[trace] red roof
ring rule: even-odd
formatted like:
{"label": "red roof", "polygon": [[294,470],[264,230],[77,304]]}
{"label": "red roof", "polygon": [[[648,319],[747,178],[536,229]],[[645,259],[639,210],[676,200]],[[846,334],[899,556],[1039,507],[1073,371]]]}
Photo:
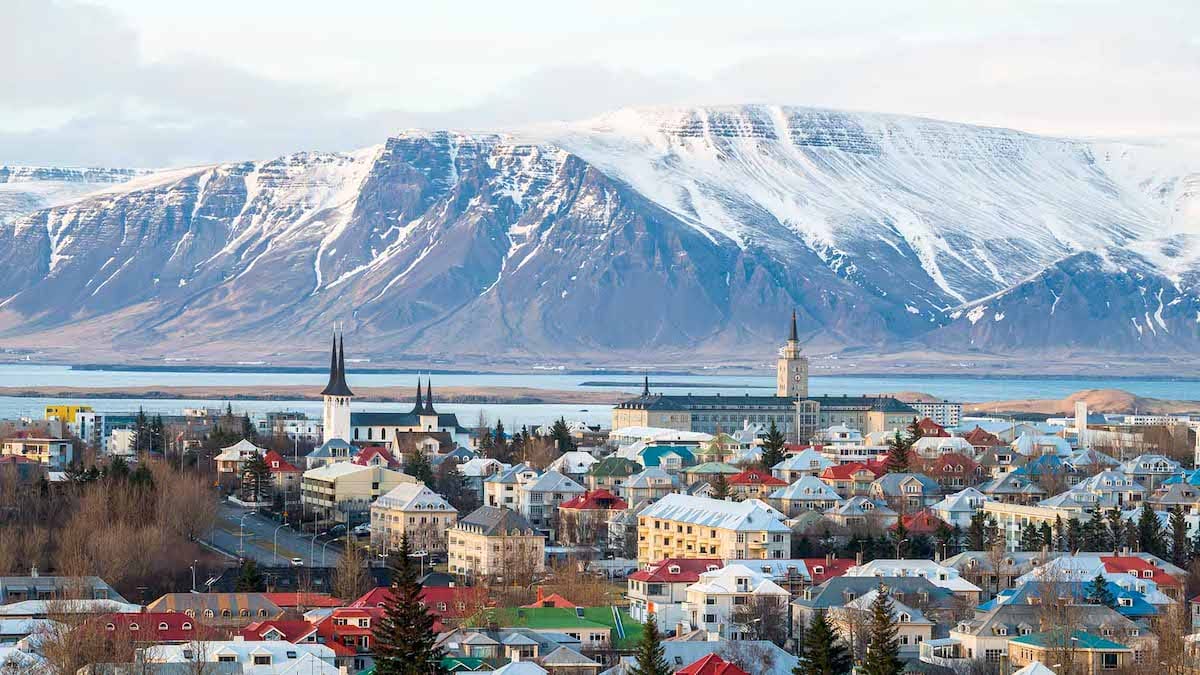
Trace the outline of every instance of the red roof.
{"label": "red roof", "polygon": [[286,460],[277,451],[271,450],[264,455],[264,459],[272,473],[300,473],[301,470]]}
{"label": "red roof", "polygon": [[[942,475],[967,475],[973,473],[978,465],[974,460],[958,452],[949,452],[927,462],[925,473],[935,479]],[[963,471],[956,471],[960,465]]]}
{"label": "red roof", "polygon": [[697,661],[677,671],[675,675],[750,675],[746,671],[733,664],[727,662],[715,653],[710,653]]}
{"label": "red roof", "polygon": [[277,593],[263,593],[263,595],[281,608],[289,608],[304,607],[305,609],[342,607],[346,604],[326,593],[300,592],[279,592]]}
{"label": "red roof", "polygon": [[559,505],[559,509],[608,510],[625,510],[628,506],[626,502],[609,491],[603,488],[586,492]]}
{"label": "red roof", "polygon": [[649,565],[647,569],[640,570],[632,574],[628,578],[637,581],[659,583],[696,583],[701,573],[708,571],[710,565],[718,569],[723,567],[723,560],[715,558],[668,558]]}
{"label": "red roof", "polygon": [[579,607],[558,593],[554,593],[545,597],[543,589],[540,585],[537,589],[537,597],[534,603],[523,606],[525,608],[539,608],[548,607],[573,609]]}
{"label": "red roof", "polygon": [[831,466],[824,469],[820,475],[820,479],[843,480],[851,480],[854,473],[864,469],[872,473],[876,478],[887,472],[883,470],[864,463],[856,462],[849,462],[849,463]]}
{"label": "red roof", "polygon": [[0,456],[0,464],[9,463],[15,464],[20,463],[35,463],[35,461],[21,455],[7,455],[5,456]]}
{"label": "red roof", "polygon": [[921,431],[923,436],[938,437],[949,437],[950,435],[943,426],[926,417],[918,422],[917,426]]}
{"label": "red roof", "polygon": [[775,477],[768,472],[762,469],[752,468],[729,477],[727,482],[731,485],[758,485],[758,484],[777,487],[788,486],[787,482]]}
{"label": "red roof", "polygon": [[96,620],[107,629],[107,624],[112,624],[114,632],[124,632],[133,640],[139,642],[184,642],[200,639],[214,639],[218,636],[215,631],[183,613],[175,612],[130,612],[126,613],[110,613],[99,616]]}
{"label": "red roof", "polygon": [[389,451],[384,447],[376,445],[371,445],[365,447],[356,454],[350,461],[355,464],[365,466],[375,457],[381,457],[385,465],[391,468],[398,468],[399,464]]}
{"label": "red roof", "polygon": [[302,641],[316,631],[316,626],[308,621],[300,620],[271,620],[251,623],[237,633],[244,639],[253,641],[268,640],[282,640],[295,643]]}
{"label": "red roof", "polygon": [[[1136,571],[1138,578],[1150,579],[1160,586],[1178,587],[1182,585],[1179,580],[1172,576],[1163,569],[1158,567],[1154,563],[1137,556],[1101,556],[1100,559],[1107,572],[1115,574],[1131,574]],[[1150,572],[1150,576],[1146,576],[1145,572]]]}
{"label": "red roof", "polygon": [[[316,627],[322,642],[333,650],[337,656],[348,656],[357,653],[362,640],[366,639],[366,644],[360,646],[369,651],[374,641],[372,632],[374,622],[379,620],[384,614],[384,609],[377,607],[344,607],[332,610],[330,614],[319,621]],[[358,619],[369,619],[368,626],[358,626]],[[336,625],[339,619],[351,620],[348,625]],[[347,639],[356,646],[345,645]]]}
{"label": "red roof", "polygon": [[996,435],[986,431],[977,426],[963,436],[970,444],[977,447],[994,446],[1005,445]]}
{"label": "red roof", "polygon": [[[927,510],[922,510],[915,513],[903,516],[902,521],[907,531],[912,534],[933,534],[938,530],[939,526],[945,524],[942,520]],[[894,524],[888,529],[895,530],[898,525]]]}
{"label": "red roof", "polygon": [[804,444],[793,444],[789,443],[784,445],[784,454],[798,454],[808,449],[813,449],[819,452],[823,449],[823,445],[817,444],[812,444],[808,445]]}
{"label": "red roof", "polygon": [[815,586],[829,579],[843,576],[850,568],[856,564],[854,559],[842,558],[804,558],[803,560]]}
{"label": "red roof", "polygon": [[[425,605],[430,614],[438,618],[460,618],[474,612],[479,606],[488,604],[486,592],[482,587],[467,587],[463,586],[445,587],[426,586],[421,589],[420,599]],[[369,591],[349,605],[350,608],[374,609],[383,607],[391,595],[389,587],[378,587]]]}

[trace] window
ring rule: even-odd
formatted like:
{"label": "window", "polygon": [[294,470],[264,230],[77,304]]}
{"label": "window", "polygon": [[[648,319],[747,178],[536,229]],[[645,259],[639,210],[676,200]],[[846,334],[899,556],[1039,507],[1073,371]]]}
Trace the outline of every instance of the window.
{"label": "window", "polygon": [[236,656],[232,655],[219,655],[216,661],[223,663],[236,663],[237,661]]}
{"label": "window", "polygon": [[168,630],[168,624],[165,622],[161,622],[158,626],[158,630],[160,631],[164,631]]}
{"label": "window", "polygon": [[106,626],[106,630],[112,631],[115,630],[115,624],[111,623],[107,623]]}
{"label": "window", "polygon": [[185,648],[182,652],[183,658],[189,661],[194,658],[194,651],[189,648]]}
{"label": "window", "polygon": [[271,659],[270,655],[254,655],[253,660],[254,665],[271,665]]}
{"label": "window", "polygon": [[1101,653],[1101,668],[1105,670],[1115,670],[1118,666],[1118,653],[1106,652],[1108,653]]}
{"label": "window", "polygon": [[988,649],[984,651],[984,661],[990,663],[999,663],[1001,657],[1004,651],[1000,649]]}
{"label": "window", "polygon": [[135,623],[130,623],[129,626],[129,630],[132,631],[138,631],[140,628],[139,624]]}

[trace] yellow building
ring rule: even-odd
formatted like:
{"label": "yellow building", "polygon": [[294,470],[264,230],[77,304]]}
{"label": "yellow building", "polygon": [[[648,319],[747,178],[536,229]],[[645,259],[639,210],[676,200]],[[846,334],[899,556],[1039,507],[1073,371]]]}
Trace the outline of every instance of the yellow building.
{"label": "yellow building", "polygon": [[[1069,672],[1084,675],[1098,675],[1102,672],[1120,670],[1132,665],[1134,654],[1132,648],[1078,629],[1067,636],[1065,629],[1059,628],[1045,632],[1028,634],[1008,639],[1008,652],[1012,667],[1021,668],[1035,661],[1045,664],[1070,664]],[[1138,672],[1153,672],[1155,668],[1142,663]]]}
{"label": "yellow building", "polygon": [[458,513],[444,497],[420,483],[411,484],[407,483],[396,487],[375,501],[370,510],[371,540],[372,548],[382,551],[399,550],[402,538],[407,534],[411,550],[445,553],[447,545],[447,530],[455,525]]}
{"label": "yellow building", "polygon": [[459,521],[448,533],[448,566],[451,573],[472,577],[501,577],[514,581],[544,570],[545,540],[522,515],[512,509],[483,506]]}
{"label": "yellow building", "polygon": [[93,412],[92,407],[83,405],[46,405],[45,410],[44,419],[57,419],[66,424],[75,424],[77,415],[82,412]]}
{"label": "yellow building", "polygon": [[790,528],[782,522],[782,514],[759,501],[735,502],[671,493],[640,512],[638,520],[638,561],[644,565],[667,558],[719,557],[725,559],[785,559],[790,557]]}
{"label": "yellow building", "polygon": [[371,504],[382,495],[402,484],[414,484],[418,481],[409,475],[380,466],[362,466],[349,462],[338,462],[305,471],[301,481],[301,500],[303,508],[315,514],[317,519],[341,523],[359,520],[370,511]]}

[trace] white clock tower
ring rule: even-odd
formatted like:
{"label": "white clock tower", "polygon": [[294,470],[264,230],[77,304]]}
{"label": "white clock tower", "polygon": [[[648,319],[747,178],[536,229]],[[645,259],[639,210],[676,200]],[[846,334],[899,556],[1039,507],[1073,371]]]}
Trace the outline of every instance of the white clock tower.
{"label": "white clock tower", "polygon": [[790,335],[788,341],[780,350],[777,362],[777,396],[795,398],[806,398],[808,394],[808,358],[801,354],[801,349],[798,339],[795,310],[792,314]]}

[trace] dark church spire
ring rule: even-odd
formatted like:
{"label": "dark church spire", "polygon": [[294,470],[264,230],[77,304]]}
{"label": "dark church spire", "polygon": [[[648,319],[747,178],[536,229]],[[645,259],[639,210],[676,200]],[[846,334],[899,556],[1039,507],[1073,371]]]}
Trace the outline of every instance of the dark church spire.
{"label": "dark church spire", "polygon": [[350,397],[355,396],[347,384],[345,376],[344,345],[344,337],[335,334],[333,341],[331,356],[330,374],[328,382],[322,393],[323,396]]}
{"label": "dark church spire", "polygon": [[644,384],[643,389],[642,396],[649,396],[650,394],[648,377],[647,373],[644,377]]}
{"label": "dark church spire", "polygon": [[431,378],[427,379],[426,388],[426,396],[425,407],[423,412],[428,415],[434,415],[436,412],[433,407],[432,399],[433,399],[431,384]]}
{"label": "dark church spire", "polygon": [[423,412],[422,393],[420,381],[418,377],[414,407],[410,413],[419,415]]}
{"label": "dark church spire", "polygon": [[796,313],[793,309],[791,319],[791,325],[789,341],[794,342],[798,341],[798,334],[797,330]]}

